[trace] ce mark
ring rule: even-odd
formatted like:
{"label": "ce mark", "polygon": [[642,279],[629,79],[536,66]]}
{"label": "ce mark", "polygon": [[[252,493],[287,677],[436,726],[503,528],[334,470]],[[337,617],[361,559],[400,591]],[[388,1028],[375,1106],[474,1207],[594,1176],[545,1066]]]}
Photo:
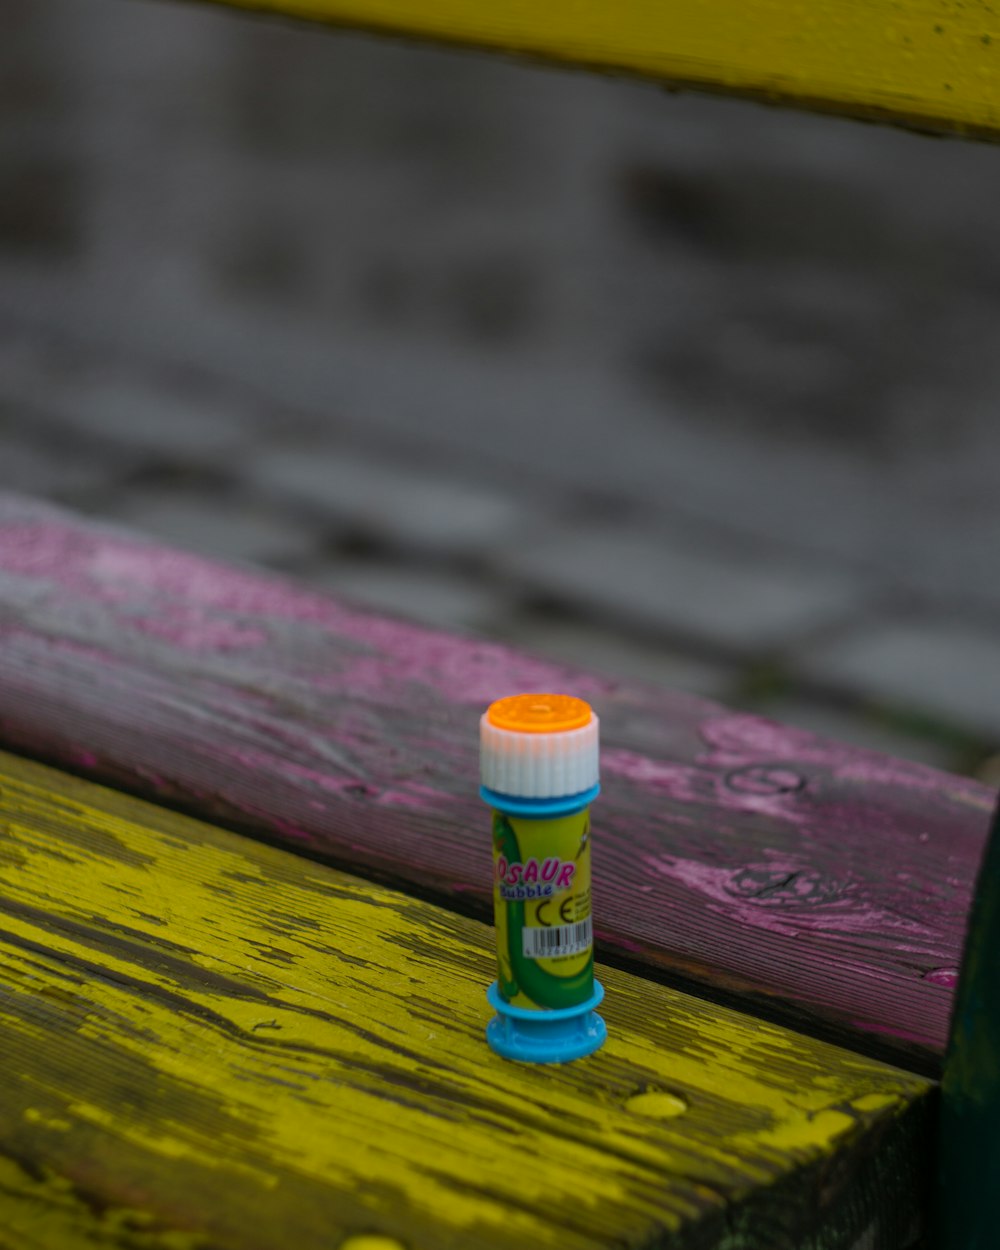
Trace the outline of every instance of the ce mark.
{"label": "ce mark", "polygon": [[[576,899],[570,896],[563,900],[560,905],[558,915],[563,925],[568,925],[574,922],[574,917],[570,913]],[[551,927],[555,922],[545,919],[544,913],[548,907],[554,905],[556,899],[548,899],[539,905],[536,914],[537,918],[541,925]]]}

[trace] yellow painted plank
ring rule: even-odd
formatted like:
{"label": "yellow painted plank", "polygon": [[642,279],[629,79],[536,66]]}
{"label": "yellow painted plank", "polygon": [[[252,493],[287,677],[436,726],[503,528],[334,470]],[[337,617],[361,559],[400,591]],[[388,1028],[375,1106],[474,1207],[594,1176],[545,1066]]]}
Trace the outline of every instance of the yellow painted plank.
{"label": "yellow painted plank", "polygon": [[226,3],[305,18],[454,41],[651,76],[673,84],[758,97],[926,128],[947,129],[994,138],[1000,133],[1000,17],[992,0],[670,0],[493,0],[488,5],[475,0],[221,0]]}
{"label": "yellow painted plank", "polygon": [[12,757],[0,760],[0,1247],[75,1250],[102,1245],[171,1250],[423,1250],[688,1246],[738,1248],[904,1246],[917,1227],[929,1084],[921,1078],[605,968],[610,1043],[596,1057],[557,1069],[505,1064],[486,1048],[484,987],[493,975],[490,930],[407,896]]}

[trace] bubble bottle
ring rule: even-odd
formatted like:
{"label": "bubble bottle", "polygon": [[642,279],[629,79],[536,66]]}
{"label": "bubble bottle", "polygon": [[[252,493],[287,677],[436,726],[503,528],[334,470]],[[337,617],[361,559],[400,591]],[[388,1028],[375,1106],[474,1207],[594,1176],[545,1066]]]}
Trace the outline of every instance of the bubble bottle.
{"label": "bubble bottle", "polygon": [[495,701],[480,719],[481,797],[493,810],[493,874],[498,976],[486,994],[496,1013],[485,1032],[491,1049],[508,1059],[540,1063],[566,1062],[595,1052],[606,1040],[606,1025],[595,1011],[605,992],[594,977],[589,806],[599,793],[599,720],[584,700],[559,694],[523,694]]}

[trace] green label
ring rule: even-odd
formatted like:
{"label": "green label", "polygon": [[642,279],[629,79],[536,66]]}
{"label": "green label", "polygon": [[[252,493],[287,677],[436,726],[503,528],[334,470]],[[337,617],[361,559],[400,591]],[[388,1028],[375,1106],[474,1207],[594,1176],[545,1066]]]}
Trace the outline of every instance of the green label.
{"label": "green label", "polygon": [[593,993],[593,943],[591,909],[590,811],[586,810],[552,819],[526,819],[493,812],[494,899],[500,993],[511,1004],[530,1009],[556,1009],[574,1006],[587,1000]]}

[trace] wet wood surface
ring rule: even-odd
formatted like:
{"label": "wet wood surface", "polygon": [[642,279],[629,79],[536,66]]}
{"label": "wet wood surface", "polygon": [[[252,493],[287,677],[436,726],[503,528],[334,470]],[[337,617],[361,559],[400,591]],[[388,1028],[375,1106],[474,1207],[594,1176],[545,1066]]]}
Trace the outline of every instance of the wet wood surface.
{"label": "wet wood surface", "polygon": [[616,683],[508,650],[366,614],[271,576],[227,568],[28,501],[0,496],[0,743],[386,882],[479,918],[490,917],[489,819],[477,796],[477,718],[489,699],[527,689],[559,689],[589,698],[602,718],[604,793],[594,808],[595,921],[602,958],[926,1072],[939,1072],[973,878],[988,827],[993,795],[977,783],[837,744],[697,699],[631,683]]}
{"label": "wet wood surface", "polygon": [[929,1081],[604,967],[609,1042],[595,1057],[559,1068],[509,1064],[487,1050],[485,988],[495,972],[489,928],[411,897],[25,761],[0,755],[0,1245],[6,1250],[66,1250],[105,1247],[163,1250],[459,1250],[687,1248],[738,1250],[903,1250],[922,1229],[926,1194]]}

